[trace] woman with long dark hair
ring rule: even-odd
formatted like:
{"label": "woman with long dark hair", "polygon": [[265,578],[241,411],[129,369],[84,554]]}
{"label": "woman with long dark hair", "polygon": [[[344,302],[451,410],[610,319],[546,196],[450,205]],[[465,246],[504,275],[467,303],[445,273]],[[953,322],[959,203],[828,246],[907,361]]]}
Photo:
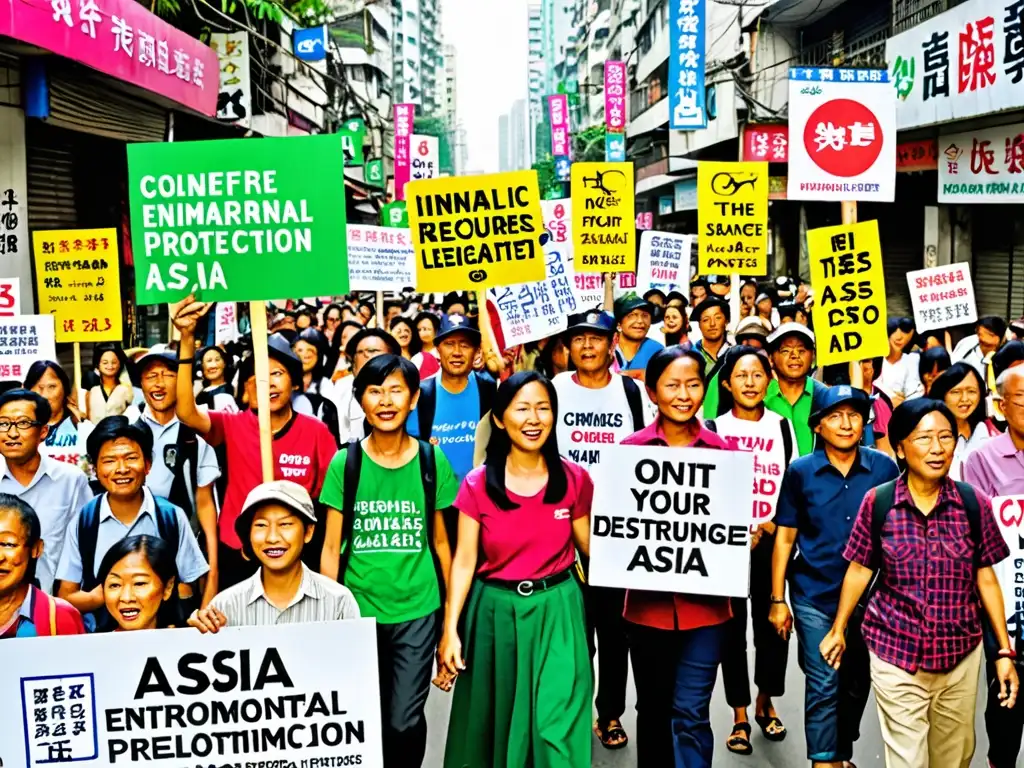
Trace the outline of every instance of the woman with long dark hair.
{"label": "woman with long dark hair", "polygon": [[418,337],[422,345],[422,353],[438,356],[434,342],[434,338],[440,329],[440,318],[434,313],[426,311],[421,311],[415,318],[415,325]]}
{"label": "woman with long dark hair", "polygon": [[230,412],[237,412],[238,408],[232,383],[234,377],[235,367],[231,356],[217,346],[203,348],[196,356],[204,389],[196,395],[196,403],[207,407],[211,410]]}
{"label": "woman with long dark hair", "polygon": [[950,366],[933,381],[928,397],[945,403],[955,417],[957,437],[949,474],[956,481],[962,480],[962,464],[967,454],[976,447],[991,438],[1002,434],[990,419],[986,418],[986,401],[988,389],[977,369],[969,363],[959,362]]}
{"label": "woman with long dark hair", "polygon": [[93,367],[99,377],[99,383],[90,389],[87,400],[87,417],[94,425],[107,416],[123,415],[132,404],[135,395],[130,378],[131,368],[126,356],[120,345],[112,342],[105,342],[96,345],[93,351]]}
{"label": "woman with long dark hair", "polygon": [[423,354],[423,344],[417,329],[409,318],[399,315],[391,320],[389,331],[398,342],[401,349],[401,356],[411,361],[420,372],[421,380],[428,378],[437,372],[441,368],[438,360],[433,354]]}
{"label": "woman with long dark hair", "polygon": [[[493,423],[485,463],[467,474],[454,504],[459,510],[458,544],[451,572],[443,633],[438,653],[441,670],[437,683],[446,690],[455,687],[444,765],[448,768],[536,765],[551,768],[574,768],[591,765],[590,719],[593,686],[582,595],[573,575],[575,549],[589,555],[589,516],[594,486],[583,468],[560,457],[555,433],[558,405],[554,386],[536,371],[517,372],[497,388],[491,419]],[[458,627],[465,606],[464,630]]]}
{"label": "woman with long dark hair", "polygon": [[119,540],[104,556],[98,572],[98,579],[102,586],[105,608],[119,631],[157,629],[184,626],[177,591],[177,570],[173,548],[160,538],[146,535],[136,535]]}
{"label": "woman with long dark hair", "polygon": [[85,422],[84,415],[77,407],[71,382],[67,374],[57,362],[45,360],[38,360],[31,365],[24,380],[24,388],[43,396],[50,405],[51,417],[48,423],[49,428],[44,444],[46,453],[74,453],[75,449],[80,448],[84,456],[85,440],[92,425]]}

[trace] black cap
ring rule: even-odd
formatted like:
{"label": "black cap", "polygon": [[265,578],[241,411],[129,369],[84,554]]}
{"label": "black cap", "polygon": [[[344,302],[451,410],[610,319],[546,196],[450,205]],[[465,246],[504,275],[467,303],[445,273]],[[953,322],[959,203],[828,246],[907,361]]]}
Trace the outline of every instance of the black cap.
{"label": "black cap", "polygon": [[1001,374],[1010,368],[1016,365],[1024,362],[1024,342],[1017,340],[1013,340],[1002,345],[994,354],[991,361],[994,376],[997,380]]}
{"label": "black cap", "polygon": [[479,346],[481,342],[481,335],[479,331],[466,316],[459,314],[446,314],[441,317],[439,330],[435,335],[434,342],[435,346],[444,339],[456,333],[464,333],[475,346]]}
{"label": "black cap", "polygon": [[616,321],[621,321],[625,316],[638,309],[644,310],[650,314],[654,323],[658,318],[658,308],[653,304],[648,301],[633,294],[621,297],[614,302],[614,317]]}
{"label": "black cap", "polygon": [[612,336],[616,333],[616,322],[612,314],[602,311],[595,310],[585,313],[570,315],[568,319],[568,326],[564,336],[568,338],[578,331],[590,330]]}
{"label": "black cap", "polygon": [[823,418],[840,405],[849,404],[854,407],[866,420],[870,411],[871,403],[870,397],[863,391],[852,386],[843,384],[828,388],[823,394],[819,395],[818,409],[809,416],[808,423],[811,428],[817,426]]}

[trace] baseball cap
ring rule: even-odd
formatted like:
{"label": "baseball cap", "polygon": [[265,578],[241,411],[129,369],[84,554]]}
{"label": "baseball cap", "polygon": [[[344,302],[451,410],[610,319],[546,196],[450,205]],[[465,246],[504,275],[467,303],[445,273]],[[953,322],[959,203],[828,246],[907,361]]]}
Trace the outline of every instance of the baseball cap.
{"label": "baseball cap", "polygon": [[173,351],[165,344],[156,344],[134,362],[135,369],[140,375],[150,363],[157,361],[163,362],[171,369],[176,370],[178,366],[178,361],[177,354]]}
{"label": "baseball cap", "polygon": [[753,316],[742,319],[737,327],[734,335],[737,343],[746,338],[758,338],[765,342],[769,335],[770,329],[766,322],[761,318],[756,316]]}
{"label": "baseball cap", "polygon": [[317,520],[313,502],[307,490],[297,483],[287,480],[275,480],[257,485],[247,496],[235,524],[235,530],[242,542],[248,542],[250,529],[255,510],[260,506],[267,503],[276,503],[288,508],[310,523],[316,524]]}
{"label": "baseball cap", "polygon": [[479,346],[481,342],[481,334],[472,324],[466,316],[459,314],[446,314],[441,317],[439,330],[435,335],[434,342],[435,346],[447,337],[459,332],[465,333],[475,346]]}
{"label": "baseball cap", "polygon": [[571,336],[575,331],[592,330],[610,336],[616,332],[616,325],[614,317],[610,313],[594,310],[593,311],[569,316],[567,329],[564,335]]}
{"label": "baseball cap", "polygon": [[791,336],[800,336],[809,346],[813,351],[815,343],[815,338],[813,332],[808,328],[800,323],[792,322],[787,322],[782,324],[768,336],[767,341],[770,349],[774,349],[780,344],[782,340]]}
{"label": "baseball cap", "polygon": [[648,312],[651,316],[653,322],[658,320],[658,307],[646,300],[633,294],[633,295],[621,297],[614,302],[614,317],[616,321],[621,321],[625,316],[638,309]]}
{"label": "baseball cap", "polygon": [[818,396],[818,409],[809,416],[808,423],[812,428],[818,425],[823,418],[840,405],[849,404],[853,407],[867,420],[871,405],[871,398],[863,391],[846,384],[830,387]]}

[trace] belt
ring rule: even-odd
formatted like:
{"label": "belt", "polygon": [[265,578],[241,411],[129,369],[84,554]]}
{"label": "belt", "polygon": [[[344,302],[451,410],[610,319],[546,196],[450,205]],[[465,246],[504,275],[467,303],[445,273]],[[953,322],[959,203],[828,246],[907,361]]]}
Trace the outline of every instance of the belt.
{"label": "belt", "polygon": [[571,568],[545,578],[533,580],[511,581],[496,579],[485,579],[484,584],[516,592],[520,595],[525,597],[529,596],[535,592],[547,590],[570,579],[573,573]]}

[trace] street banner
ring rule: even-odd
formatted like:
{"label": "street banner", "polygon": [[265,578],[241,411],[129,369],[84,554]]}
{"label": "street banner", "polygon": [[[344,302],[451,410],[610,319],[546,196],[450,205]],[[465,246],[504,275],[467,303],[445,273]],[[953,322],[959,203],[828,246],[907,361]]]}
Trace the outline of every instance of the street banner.
{"label": "street banner", "polygon": [[559,182],[568,182],[571,176],[570,171],[571,162],[569,157],[565,156],[555,156],[554,161],[556,180]]}
{"label": "street banner", "polygon": [[896,167],[897,173],[904,173],[924,171],[934,171],[939,169],[938,161],[939,159],[938,140],[934,138],[903,142],[897,144],[897,156]]}
{"label": "street banner", "polygon": [[768,162],[712,162],[700,161],[698,165],[698,207],[699,235],[698,274],[728,274],[767,275],[768,218]]}
{"label": "street banner", "polygon": [[692,130],[705,128],[707,124],[707,113],[705,101],[706,49],[706,0],[670,0],[669,5],[669,68],[667,89],[669,100],[669,126],[671,130]]}
{"label": "street banner", "polygon": [[1011,204],[1024,202],[1024,122],[1016,124],[940,136],[938,149],[941,156],[938,165],[938,202],[950,204],[971,203],[994,203]]}
{"label": "street banner", "polygon": [[896,97],[886,70],[792,67],[789,71],[789,132],[793,139],[788,148],[788,200],[893,202],[895,198],[896,136]]}
{"label": "street banner", "polygon": [[877,220],[807,230],[810,273],[815,299],[815,328],[817,365],[821,367],[831,364],[868,359],[888,355],[887,311],[882,258]]}
{"label": "street banner", "polygon": [[634,171],[632,163],[582,162],[571,165],[571,177],[574,253],[576,272],[634,272],[636,263],[634,196]]}
{"label": "street banner", "polygon": [[787,124],[747,124],[743,130],[743,161],[764,161],[782,163],[786,163],[788,159],[789,132]]}
{"label": "street banner", "polygon": [[367,161],[364,166],[364,179],[367,184],[379,188],[383,188],[385,184],[384,176],[383,159],[378,158]]}
{"label": "street banner", "polygon": [[606,133],[605,140],[605,158],[607,162],[625,162],[626,158],[625,138],[624,134],[620,134]]}
{"label": "street banner", "polygon": [[132,243],[135,265],[138,304],[173,303],[194,292],[199,301],[263,301],[285,296],[320,294],[342,295],[348,292],[342,146],[335,134],[298,137],[138,144],[128,145]]}
{"label": "street banner", "polygon": [[568,316],[579,311],[574,291],[571,250],[567,250],[550,240],[544,245],[546,276],[542,281],[492,288],[487,296],[496,307],[506,348],[546,338],[566,330]]}
{"label": "street banner", "polygon": [[536,171],[517,171],[508,173],[462,177],[450,177],[410,182],[407,188],[409,224],[416,253],[417,290],[423,292],[470,290],[542,280],[545,275],[545,262],[541,244],[544,222],[541,209]]}
{"label": "street banner", "polygon": [[228,627],[206,636],[191,628],[36,638],[33,643],[8,643],[0,679],[0,696],[7,704],[0,726],[0,755],[6,765],[36,768],[56,763],[110,768],[143,764],[159,768],[220,764],[276,766],[328,764],[379,768],[382,764],[382,739],[375,627],[370,618],[295,625]]}
{"label": "street banner", "polygon": [[750,453],[697,448],[610,445],[601,448],[601,472],[594,474],[595,491],[592,509],[589,584],[597,586],[704,595],[747,597],[748,591],[750,532],[754,458]]}
{"label": "street banner", "polygon": [[54,316],[57,342],[80,342],[121,341],[123,337],[123,313],[121,301],[117,229],[102,229],[33,231],[33,246],[39,313]]}
{"label": "street banner", "polygon": [[394,184],[396,200],[402,201],[406,199],[405,187],[411,177],[411,144],[415,111],[415,104],[394,104]]}
{"label": "street banner", "polygon": [[625,130],[626,122],[626,65],[624,61],[606,60],[604,67],[604,87],[606,130],[613,133],[621,133]]}
{"label": "street banner", "polygon": [[641,295],[652,289],[668,290],[682,289],[685,294],[689,279],[693,236],[655,231],[646,231],[641,234],[637,273],[637,292]]}
{"label": "street banner", "polygon": [[1024,617],[1024,494],[1013,496],[1000,496],[992,499],[992,510],[1004,539],[1010,550],[1010,556],[994,566],[1003,594],[1004,608],[1011,637],[1016,637],[1018,628]]}
{"label": "street banner", "polygon": [[568,101],[567,94],[557,94],[548,96],[549,121],[551,126],[552,148],[552,156],[556,158],[563,157],[569,157],[571,153],[570,147]]}
{"label": "street banner", "polygon": [[415,253],[412,246],[410,232],[406,229],[349,224],[347,237],[350,290],[383,291],[400,291],[404,288],[414,286],[416,282]]}
{"label": "street banner", "polygon": [[236,124],[246,128],[251,126],[252,114],[249,41],[248,33],[243,31],[233,31],[226,33],[214,32],[210,34],[210,46],[217,55],[219,74],[219,89],[216,101],[216,118],[223,122]]}
{"label": "street banner", "polygon": [[776,425],[781,424],[783,429],[791,431],[790,455],[795,458],[795,435],[788,420],[766,419],[757,422],[734,419],[716,420],[717,432],[727,443],[730,450],[746,452],[753,456],[754,479],[752,488],[751,525],[758,525],[769,522],[775,517],[782,479],[787,467],[786,446]]}
{"label": "street banner", "polygon": [[345,167],[356,167],[363,166],[365,162],[364,149],[366,130],[365,122],[361,119],[351,119],[343,122],[338,132],[341,141],[344,154]]}
{"label": "street banner", "polygon": [[0,279],[0,319],[13,317],[21,314],[21,297],[20,278],[16,277],[4,277]]}
{"label": "street banner", "polygon": [[440,173],[439,137],[423,135],[412,135],[411,140],[411,161],[410,180],[419,180],[437,178]]}
{"label": "street banner", "polygon": [[54,324],[54,315],[42,314],[40,315],[21,315],[10,318],[0,319],[0,339],[3,343],[0,347],[0,381],[22,381],[33,363],[39,360],[57,361],[55,347]]}
{"label": "street banner", "polygon": [[241,334],[238,325],[238,319],[237,302],[218,302],[215,308],[215,344],[219,346],[237,341]]}
{"label": "street banner", "polygon": [[975,323],[978,318],[969,264],[963,263],[954,264],[909,272],[907,278],[909,284],[916,330],[919,332]]}

